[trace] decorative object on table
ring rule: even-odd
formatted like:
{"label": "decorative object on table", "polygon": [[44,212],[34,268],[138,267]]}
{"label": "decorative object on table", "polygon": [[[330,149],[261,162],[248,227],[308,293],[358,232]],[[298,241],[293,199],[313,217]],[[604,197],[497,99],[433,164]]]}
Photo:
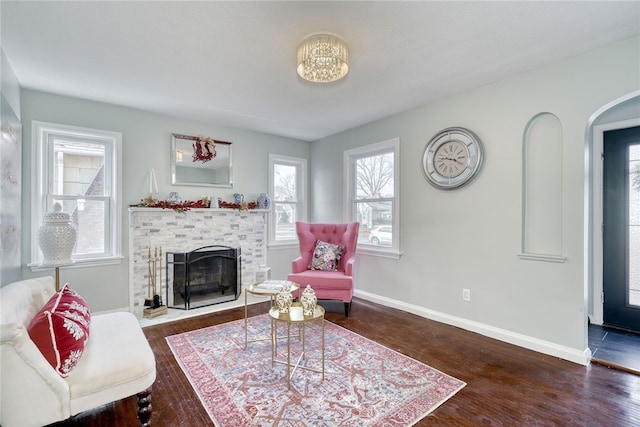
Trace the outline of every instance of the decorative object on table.
{"label": "decorative object on table", "polygon": [[309,284],[305,289],[302,293],[301,299],[300,299],[303,309],[303,316],[313,316],[317,303],[317,298],[314,291]]}
{"label": "decorative object on table", "polygon": [[219,208],[220,206],[220,201],[221,199],[214,196],[212,196],[211,199],[210,207],[213,208]]}
{"label": "decorative object on table", "polygon": [[258,209],[269,209],[271,204],[271,200],[269,196],[265,193],[260,193],[259,197],[257,199],[257,203]]}
{"label": "decorative object on table", "polygon": [[261,283],[269,279],[269,273],[271,269],[265,265],[260,265],[257,270],[256,273],[256,280],[255,278],[256,283]]}
{"label": "decorative object on table", "polygon": [[[313,425],[310,421],[310,412],[319,424],[335,427],[356,425],[362,427],[389,426],[401,427],[418,425],[418,421],[443,405],[452,404],[454,412],[457,406],[455,394],[465,387],[464,382],[331,322],[324,322],[327,357],[326,364],[327,380],[319,385],[318,375],[293,375],[291,379],[291,392],[287,390],[283,366],[273,366],[269,355],[271,347],[271,320],[268,313],[246,319],[253,337],[262,339],[245,348],[237,344],[243,340],[243,319],[167,337],[168,345],[212,421],[212,425],[220,426]],[[304,366],[320,367],[320,324],[313,323],[306,325]],[[291,341],[291,360],[297,360],[301,352],[301,343]],[[279,345],[287,345],[283,339]]]}
{"label": "decorative object on table", "polygon": [[145,300],[144,304],[146,308],[143,311],[143,316],[147,318],[152,318],[167,313],[167,306],[162,304],[162,300],[160,296],[162,292],[162,275],[163,271],[162,266],[162,247],[156,247],[152,253],[151,248],[148,249],[148,296]]}
{"label": "decorative object on table", "polygon": [[45,214],[42,225],[38,231],[37,240],[43,255],[43,266],[51,267],[55,267],[55,283],[56,291],[60,290],[59,281],[59,267],[73,263],[72,256],[73,250],[75,246],[77,237],[77,232],[75,228],[72,224],[68,213],[62,211],[62,205],[57,202],[53,205],[54,211]]}
{"label": "decorative object on table", "polygon": [[344,41],[332,35],[324,34],[316,34],[307,38],[298,46],[297,53],[297,72],[300,77],[308,81],[316,83],[329,83],[340,79],[347,75],[349,68],[348,62],[349,58],[348,48]]}
{"label": "decorative object on table", "polygon": [[293,300],[291,292],[291,287],[288,285],[284,285],[276,297],[276,303],[278,307],[278,311],[281,313],[288,313],[290,309]]}
{"label": "decorative object on table", "polygon": [[233,196],[235,205],[236,204],[242,204],[244,200],[244,195],[240,193],[234,193]]}
{"label": "decorative object on table", "polygon": [[473,132],[461,127],[451,127],[443,130],[436,134],[428,143],[425,148],[422,161],[423,174],[429,183],[436,188],[447,190],[459,188],[468,183],[477,175],[483,163],[484,151],[481,141]]}

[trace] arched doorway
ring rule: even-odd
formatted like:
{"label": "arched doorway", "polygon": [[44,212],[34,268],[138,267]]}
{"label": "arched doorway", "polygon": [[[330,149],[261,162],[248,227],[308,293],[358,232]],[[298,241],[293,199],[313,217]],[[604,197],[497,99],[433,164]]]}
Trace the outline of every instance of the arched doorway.
{"label": "arched doorway", "polygon": [[[603,246],[605,232],[603,226],[605,220],[604,209],[605,203],[611,203],[603,198],[603,185],[605,169],[603,159],[605,144],[611,144],[611,135],[622,129],[626,129],[640,126],[640,90],[615,100],[601,108],[592,115],[587,125],[586,133],[585,180],[585,255],[586,277],[585,288],[588,302],[586,307],[590,323],[594,325],[603,325],[605,318],[603,304],[605,297],[603,282],[605,252],[609,253],[610,249]],[[593,330],[588,344],[594,354]],[[603,354],[597,350],[593,356],[596,361]],[[608,167],[611,171],[611,162]],[[605,142],[608,137],[610,142]]]}

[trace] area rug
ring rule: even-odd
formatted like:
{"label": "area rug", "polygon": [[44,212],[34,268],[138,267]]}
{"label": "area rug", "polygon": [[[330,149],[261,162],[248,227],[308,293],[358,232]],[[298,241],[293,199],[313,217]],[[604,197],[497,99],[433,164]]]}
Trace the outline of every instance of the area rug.
{"label": "area rug", "polygon": [[[245,347],[244,319],[167,337],[167,342],[216,427],[265,426],[363,426],[411,426],[434,410],[467,384],[459,380],[325,320],[325,380],[320,373],[298,368],[292,373],[291,388],[287,389],[286,366],[278,363],[271,365],[270,318],[266,314],[249,318],[248,335],[250,340],[265,340],[251,342]],[[307,324],[305,334],[305,357],[300,361],[301,365],[316,369],[321,368],[321,325],[319,321]],[[299,338],[291,338],[291,353],[293,362],[300,356],[302,346]],[[286,360],[286,340],[278,340],[278,360]],[[286,336],[286,324],[280,324],[278,331],[278,337]]]}

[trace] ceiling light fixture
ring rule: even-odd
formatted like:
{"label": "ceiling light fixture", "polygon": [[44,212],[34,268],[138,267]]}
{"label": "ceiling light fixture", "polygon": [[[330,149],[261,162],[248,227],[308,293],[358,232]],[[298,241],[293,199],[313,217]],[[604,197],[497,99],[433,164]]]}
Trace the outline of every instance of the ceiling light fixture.
{"label": "ceiling light fixture", "polygon": [[339,80],[345,76],[349,70],[348,60],[349,58],[348,49],[345,43],[337,37],[325,34],[318,34],[309,37],[302,42],[297,50],[297,72],[299,76],[306,80],[317,83],[327,83]]}

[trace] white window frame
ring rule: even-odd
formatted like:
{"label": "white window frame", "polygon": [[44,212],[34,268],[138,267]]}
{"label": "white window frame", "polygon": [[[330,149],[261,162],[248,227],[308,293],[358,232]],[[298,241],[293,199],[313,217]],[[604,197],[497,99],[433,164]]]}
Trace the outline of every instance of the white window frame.
{"label": "white window frame", "polygon": [[381,199],[381,201],[392,201],[392,224],[393,230],[391,247],[383,247],[372,245],[363,245],[359,244],[357,248],[357,253],[399,259],[401,255],[400,248],[400,169],[399,165],[400,159],[400,139],[397,137],[392,139],[355,148],[344,152],[344,171],[346,184],[344,194],[344,217],[346,222],[358,221],[355,215],[356,194],[355,175],[355,163],[357,159],[373,156],[390,152],[394,152],[394,197]]}
{"label": "white window frame", "polygon": [[[298,172],[296,185],[297,193],[297,204],[296,202],[297,221],[307,221],[307,209],[308,205],[307,194],[307,159],[281,155],[273,154],[269,154],[269,180],[268,178],[269,193],[273,199],[275,194],[274,187],[274,169],[276,164],[295,166]],[[293,239],[284,241],[283,240],[275,241],[275,233],[277,216],[275,213],[275,204],[272,198],[272,203],[271,210],[268,215],[268,246],[279,248],[298,247],[298,241],[297,237]]]}
{"label": "white window frame", "polygon": [[[37,121],[32,121],[32,161],[31,168],[32,172],[31,227],[31,261],[29,265],[34,271],[38,270],[42,263],[44,257],[38,247],[37,238],[38,231],[42,223],[42,219],[47,212],[47,200],[51,197],[49,190],[51,186],[49,180],[53,175],[51,168],[53,160],[53,138],[58,135],[68,138],[79,140],[85,140],[105,145],[105,182],[106,204],[108,208],[106,221],[105,254],[80,257],[72,256],[75,265],[93,265],[118,263],[123,259],[122,252],[122,227],[120,214],[122,207],[122,133]],[[54,196],[59,199],[66,196]]]}

